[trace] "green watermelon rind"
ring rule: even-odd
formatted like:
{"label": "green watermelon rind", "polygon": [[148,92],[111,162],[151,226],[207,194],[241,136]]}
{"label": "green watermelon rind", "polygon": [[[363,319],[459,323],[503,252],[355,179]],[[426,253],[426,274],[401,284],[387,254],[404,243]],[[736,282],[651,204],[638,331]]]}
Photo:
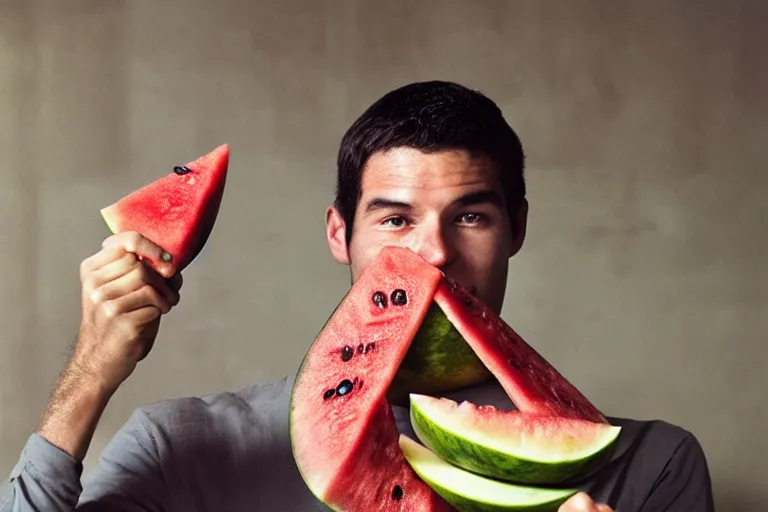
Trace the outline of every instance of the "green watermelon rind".
{"label": "green watermelon rind", "polygon": [[107,228],[111,234],[115,235],[118,231],[116,223],[112,213],[113,211],[112,207],[108,207],[101,210],[101,216]]}
{"label": "green watermelon rind", "polygon": [[[581,455],[574,458],[561,457],[555,458],[547,457],[547,447],[543,444],[534,447],[545,455],[539,459],[497,449],[483,442],[477,432],[460,432],[457,427],[431,417],[428,411],[421,407],[417,395],[411,394],[410,412],[411,424],[419,440],[427,447],[449,463],[469,471],[496,479],[523,484],[540,485],[557,485],[584,473],[597,465],[611,454],[618,438],[621,428],[616,426],[608,427],[606,434],[597,442],[581,451]],[[545,439],[536,439],[535,442],[542,443]]]}
{"label": "green watermelon rind", "polygon": [[395,385],[401,388],[426,393],[439,392],[443,393],[462,388],[490,379],[492,375],[477,355],[449,320],[438,304],[433,300],[422,323],[407,352],[395,377]]}
{"label": "green watermelon rind", "polygon": [[562,489],[528,486],[503,482],[472,473],[453,465],[442,459],[431,450],[405,435],[400,434],[399,445],[406,459],[417,475],[431,488],[460,512],[556,512],[561,505],[578,491],[574,489]]}

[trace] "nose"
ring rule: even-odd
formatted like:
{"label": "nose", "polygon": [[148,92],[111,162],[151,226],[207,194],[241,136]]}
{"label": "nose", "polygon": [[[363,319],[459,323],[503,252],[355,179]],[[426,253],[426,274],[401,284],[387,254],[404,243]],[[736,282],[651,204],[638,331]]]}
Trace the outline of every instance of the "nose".
{"label": "nose", "polygon": [[433,222],[429,223],[424,223],[418,237],[416,251],[424,260],[436,267],[443,269],[451,262],[455,254],[454,249],[448,235],[439,222]]}

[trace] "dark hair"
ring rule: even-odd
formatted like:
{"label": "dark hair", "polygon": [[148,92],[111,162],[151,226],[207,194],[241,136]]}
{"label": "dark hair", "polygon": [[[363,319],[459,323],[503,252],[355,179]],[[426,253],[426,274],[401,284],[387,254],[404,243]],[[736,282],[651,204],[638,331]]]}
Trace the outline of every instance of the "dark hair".
{"label": "dark hair", "polygon": [[342,138],[337,159],[337,184],[335,204],[345,222],[347,243],[351,240],[354,216],[361,194],[362,172],[370,156],[377,152],[399,147],[407,147],[429,152],[450,149],[461,149],[476,154],[482,154],[494,161],[498,166],[508,211],[513,226],[518,209],[526,194],[524,176],[524,153],[518,136],[505,120],[498,106],[482,93],[451,82],[431,81],[409,84],[387,93],[367,109],[351,126]]}

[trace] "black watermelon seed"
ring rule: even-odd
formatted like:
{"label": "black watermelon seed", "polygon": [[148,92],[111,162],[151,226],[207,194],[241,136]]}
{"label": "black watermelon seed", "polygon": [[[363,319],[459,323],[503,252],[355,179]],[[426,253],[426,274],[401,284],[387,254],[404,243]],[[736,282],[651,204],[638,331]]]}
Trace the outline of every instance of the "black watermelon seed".
{"label": "black watermelon seed", "polygon": [[365,345],[362,343],[360,343],[357,348],[357,352],[361,354],[364,352]]}
{"label": "black watermelon seed", "polygon": [[339,384],[335,391],[339,396],[343,396],[351,392],[353,388],[353,384],[350,380],[346,379]]}
{"label": "black watermelon seed", "polygon": [[335,395],[336,391],[336,390],[332,388],[327,390],[326,390],[324,394],[323,395],[323,399],[326,400],[330,399],[331,398]]}
{"label": "black watermelon seed", "polygon": [[399,485],[395,485],[392,491],[392,499],[397,500],[401,500],[403,497],[404,492],[403,491],[402,487]]}
{"label": "black watermelon seed", "polygon": [[387,297],[382,291],[377,291],[373,293],[372,299],[373,303],[380,308],[383,309],[387,307]]}
{"label": "black watermelon seed", "polygon": [[344,346],[341,350],[341,357],[342,361],[346,362],[350,360],[353,356],[354,354],[354,350],[352,347],[348,346]]}
{"label": "black watermelon seed", "polygon": [[391,300],[393,305],[401,306],[407,304],[408,299],[405,291],[401,289],[397,289],[392,292],[391,296]]}
{"label": "black watermelon seed", "polygon": [[191,172],[191,168],[190,170],[187,166],[175,166],[173,169],[174,173],[178,175],[183,175],[188,173]]}
{"label": "black watermelon seed", "polygon": [[372,350],[375,349],[375,342],[371,342],[367,344],[365,348],[365,353],[367,353]]}

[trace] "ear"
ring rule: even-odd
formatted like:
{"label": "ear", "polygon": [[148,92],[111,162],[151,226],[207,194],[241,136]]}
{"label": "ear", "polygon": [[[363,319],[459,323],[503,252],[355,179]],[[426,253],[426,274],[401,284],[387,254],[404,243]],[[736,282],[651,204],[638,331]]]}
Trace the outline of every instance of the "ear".
{"label": "ear", "polygon": [[326,212],[326,233],[327,239],[331,253],[334,259],[339,263],[346,265],[350,263],[347,244],[346,242],[345,223],[341,214],[335,206],[329,206]]}
{"label": "ear", "polygon": [[512,230],[512,237],[509,257],[511,258],[519,252],[525,240],[527,225],[529,205],[527,200],[523,199],[518,210]]}

